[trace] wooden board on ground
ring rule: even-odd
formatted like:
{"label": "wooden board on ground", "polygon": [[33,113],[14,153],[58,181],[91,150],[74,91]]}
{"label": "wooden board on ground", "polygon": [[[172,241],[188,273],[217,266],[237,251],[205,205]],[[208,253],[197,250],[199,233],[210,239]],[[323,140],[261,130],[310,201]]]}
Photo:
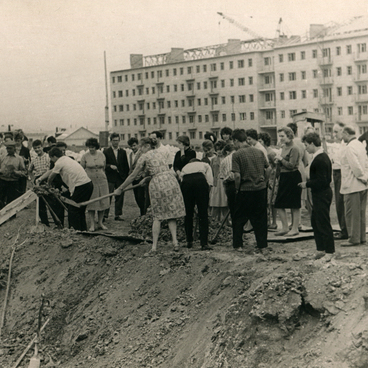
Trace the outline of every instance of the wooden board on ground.
{"label": "wooden board on ground", "polygon": [[37,199],[37,196],[33,191],[29,190],[24,194],[1,209],[0,214],[0,225],[5,222],[10,218],[34,201]]}
{"label": "wooden board on ground", "polygon": [[88,231],[77,231],[78,235],[79,234],[90,236],[104,236],[118,240],[125,241],[129,241],[135,243],[148,242],[152,242],[152,240],[148,240],[141,237],[127,235],[108,232],[100,232],[96,231],[92,232]]}
{"label": "wooden board on ground", "polygon": [[[311,227],[303,226],[298,235],[289,237],[281,236],[275,236],[275,230],[268,232],[268,241],[271,242],[295,242],[305,240],[313,239],[314,235],[313,231]],[[338,224],[334,224],[336,225],[332,225],[332,229],[337,232],[341,230]],[[281,224],[282,223],[278,224],[278,228],[281,229]],[[366,230],[368,234],[368,226]]]}
{"label": "wooden board on ground", "polygon": [[314,233],[312,232],[300,232],[298,235],[289,237],[283,236],[275,236],[275,233],[269,232],[268,235],[268,239],[266,239],[270,242],[284,242],[282,243],[291,242],[295,242],[305,240],[313,239],[314,237]]}

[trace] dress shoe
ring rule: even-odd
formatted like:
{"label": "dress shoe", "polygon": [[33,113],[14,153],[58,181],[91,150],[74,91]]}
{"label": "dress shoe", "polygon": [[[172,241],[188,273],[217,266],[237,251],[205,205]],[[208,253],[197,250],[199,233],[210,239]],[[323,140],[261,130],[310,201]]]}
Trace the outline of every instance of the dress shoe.
{"label": "dress shoe", "polygon": [[314,255],[313,257],[315,261],[316,260],[317,260],[322,258],[326,256],[326,255],[325,251],[317,251]]}
{"label": "dress shoe", "polygon": [[299,235],[299,231],[294,232],[290,231],[283,235],[283,236],[287,237],[291,237]]}
{"label": "dress shoe", "polygon": [[348,236],[346,235],[341,234],[343,233],[336,233],[338,234],[334,234],[334,239],[337,240],[347,240],[348,238]]}
{"label": "dress shoe", "polygon": [[289,232],[287,231],[286,231],[280,230],[282,231],[275,232],[274,235],[277,236],[283,236]]}
{"label": "dress shoe", "polygon": [[193,247],[193,242],[187,242],[187,248],[189,249]]}
{"label": "dress shoe", "polygon": [[124,219],[119,216],[117,216],[113,219],[116,221],[124,221]]}
{"label": "dress shoe", "polygon": [[357,246],[361,244],[359,243],[353,243],[349,241],[345,242],[344,242],[340,244],[340,246],[344,247]]}

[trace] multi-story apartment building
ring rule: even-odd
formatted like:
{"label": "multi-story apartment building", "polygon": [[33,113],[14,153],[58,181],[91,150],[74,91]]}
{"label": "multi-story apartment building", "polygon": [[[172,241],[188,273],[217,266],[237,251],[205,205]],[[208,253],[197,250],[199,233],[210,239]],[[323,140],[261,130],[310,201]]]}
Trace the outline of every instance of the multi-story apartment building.
{"label": "multi-story apartment building", "polygon": [[311,25],[309,38],[304,40],[299,37],[281,38],[263,47],[256,40],[250,41],[231,40],[226,44],[190,50],[174,49],[169,53],[151,56],[131,55],[131,69],[110,72],[112,119],[112,130],[120,134],[124,145],[131,136],[142,138],[154,130],[161,130],[165,136],[165,142],[173,144],[179,135],[187,134],[195,146],[201,142],[206,131],[211,131],[217,134],[222,127],[241,128],[252,128],[269,133],[276,140],[277,128],[291,122],[293,114],[303,111],[310,111],[324,113],[327,131],[331,130],[332,123],[337,120],[357,124],[362,132],[368,129],[368,77],[367,68],[368,18],[361,17],[339,28],[326,28],[320,25]]}

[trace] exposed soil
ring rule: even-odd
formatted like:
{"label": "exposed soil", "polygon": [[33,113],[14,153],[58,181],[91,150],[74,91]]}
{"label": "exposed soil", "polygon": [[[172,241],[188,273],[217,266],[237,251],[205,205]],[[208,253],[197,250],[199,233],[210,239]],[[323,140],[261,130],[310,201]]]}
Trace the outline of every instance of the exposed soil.
{"label": "exposed soil", "polygon": [[[254,254],[254,234],[246,234],[246,252],[234,252],[231,247],[231,229],[226,228],[212,251],[201,252],[198,244],[191,250],[184,248],[178,253],[172,252],[172,245],[165,236],[159,245],[159,253],[154,256],[147,255],[151,244],[116,240],[103,236],[85,236],[69,230],[47,229],[42,232],[32,232],[34,226],[35,208],[31,205],[0,227],[0,304],[2,312],[10,255],[18,230],[20,234],[17,244],[27,241],[17,248],[14,259],[9,301],[0,343],[0,367],[11,368],[32,339],[36,330],[42,293],[49,302],[45,309],[42,323],[49,317],[50,321],[43,331],[40,346],[41,367],[126,368],[144,367],[181,368],[189,367],[274,368],[322,368],[361,368],[368,367],[368,329],[367,246],[341,248],[337,242],[337,253],[331,261],[313,260],[315,245],[313,240],[282,244],[270,243],[266,254]],[[124,209],[125,222],[106,221],[110,230],[126,234],[130,229],[129,219],[137,217],[138,211],[131,193],[127,193]],[[32,348],[18,367],[28,367]],[[211,235],[217,230],[218,224],[212,224]]]}

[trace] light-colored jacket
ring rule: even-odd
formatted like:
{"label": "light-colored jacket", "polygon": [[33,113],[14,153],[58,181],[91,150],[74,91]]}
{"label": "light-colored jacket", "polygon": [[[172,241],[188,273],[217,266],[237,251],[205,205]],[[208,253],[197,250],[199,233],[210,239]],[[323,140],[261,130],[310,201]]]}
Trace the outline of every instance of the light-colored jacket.
{"label": "light-colored jacket", "polygon": [[368,189],[368,185],[364,183],[360,180],[368,180],[367,170],[368,166],[368,161],[366,151],[364,145],[357,139],[352,139],[343,150],[341,157],[341,185],[340,194],[348,194],[363,191]]}

